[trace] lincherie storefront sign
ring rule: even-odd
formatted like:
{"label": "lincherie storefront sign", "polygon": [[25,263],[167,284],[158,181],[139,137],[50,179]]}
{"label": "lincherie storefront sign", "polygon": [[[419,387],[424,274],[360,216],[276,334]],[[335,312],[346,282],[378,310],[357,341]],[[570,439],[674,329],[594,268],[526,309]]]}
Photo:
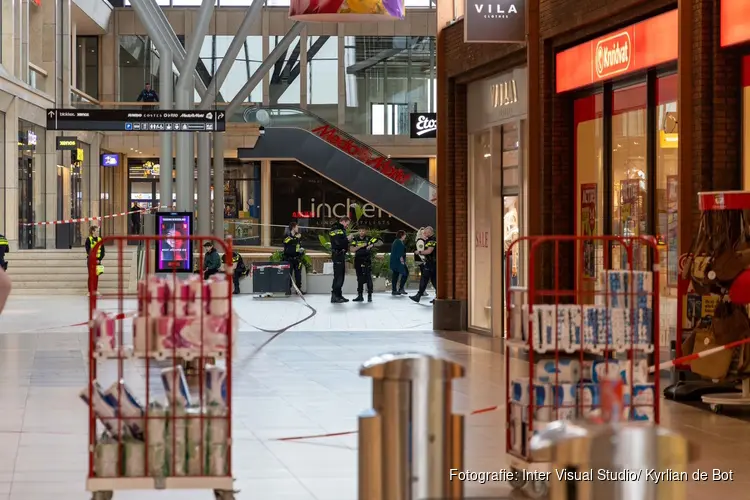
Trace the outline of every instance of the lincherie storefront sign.
{"label": "lincherie storefront sign", "polygon": [[342,137],[334,127],[326,125],[315,128],[311,132],[335,147],[346,153],[385,175],[400,184],[403,184],[411,178],[411,174],[400,168],[396,167],[390,159],[383,156],[373,155],[371,150],[358,144],[350,139]]}

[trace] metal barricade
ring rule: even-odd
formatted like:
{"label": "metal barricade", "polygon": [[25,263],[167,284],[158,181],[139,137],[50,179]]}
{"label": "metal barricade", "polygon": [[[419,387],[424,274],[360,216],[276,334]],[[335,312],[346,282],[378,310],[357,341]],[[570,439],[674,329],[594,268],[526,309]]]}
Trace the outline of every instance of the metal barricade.
{"label": "metal barricade", "polygon": [[417,353],[393,353],[372,358],[361,367],[360,375],[373,378],[373,407],[359,416],[359,500],[457,500],[464,497],[461,481],[451,479],[450,469],[463,470],[464,426],[463,415],[452,414],[452,380],[464,376],[464,368],[457,363]]}
{"label": "metal barricade", "polygon": [[598,425],[577,424],[558,420],[550,424],[530,441],[531,455],[551,462],[552,470],[549,476],[549,500],[685,500],[692,477],[686,466],[698,457],[697,449],[682,436],[662,427],[649,424],[626,423]]}

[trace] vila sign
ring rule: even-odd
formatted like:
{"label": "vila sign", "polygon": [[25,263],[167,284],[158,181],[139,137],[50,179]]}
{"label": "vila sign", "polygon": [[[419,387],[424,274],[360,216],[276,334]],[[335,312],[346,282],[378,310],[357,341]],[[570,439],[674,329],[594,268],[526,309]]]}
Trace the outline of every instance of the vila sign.
{"label": "vila sign", "polygon": [[493,108],[496,108],[514,104],[518,102],[518,92],[517,85],[515,80],[511,80],[496,84],[491,85],[491,104]]}
{"label": "vila sign", "polygon": [[414,139],[436,138],[437,124],[437,113],[410,113],[410,137]]}
{"label": "vila sign", "polygon": [[524,43],[526,39],[526,0],[466,0],[466,4],[464,20],[464,42],[497,43]]}
{"label": "vila sign", "polygon": [[395,181],[401,184],[405,184],[412,175],[393,165],[390,159],[380,156],[374,155],[372,150],[364,146],[358,144],[351,139],[344,139],[338,132],[336,128],[326,125],[313,129],[312,133],[318,136],[330,144],[390,178]]}
{"label": "vila sign", "polygon": [[556,91],[560,93],[587,86],[599,82],[677,60],[678,56],[678,19],[677,10],[672,10],[600,38],[594,39],[558,53],[556,57]]}

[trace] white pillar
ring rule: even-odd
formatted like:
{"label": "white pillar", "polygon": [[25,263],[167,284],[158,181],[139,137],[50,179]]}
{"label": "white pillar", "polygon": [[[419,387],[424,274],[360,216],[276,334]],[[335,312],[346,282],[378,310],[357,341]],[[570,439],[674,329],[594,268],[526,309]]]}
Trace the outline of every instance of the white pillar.
{"label": "white pillar", "polygon": [[261,183],[261,222],[262,226],[261,239],[261,246],[271,246],[271,225],[272,221],[271,217],[272,211],[271,160],[262,160],[260,169]]}
{"label": "white pillar", "polygon": [[29,68],[30,26],[30,10],[29,0],[21,0],[20,7],[20,21],[21,27],[19,35],[20,43],[20,58],[19,77],[24,83],[29,83]]}
{"label": "white pillar", "polygon": [[[60,218],[58,212],[58,184],[57,180],[58,172],[58,165],[60,161],[60,152],[56,151],[55,142],[55,137],[60,134],[53,131],[47,131],[46,134],[44,159],[43,164],[45,179],[43,191],[43,195],[45,199],[45,213],[42,220],[49,221],[57,220]],[[54,249],[56,245],[55,236],[55,226],[46,226],[46,236],[45,240],[47,249]]]}
{"label": "white pillar", "polygon": [[307,61],[308,43],[307,28],[304,28],[300,35],[300,54],[299,56],[300,72],[298,76],[300,83],[300,106],[303,110],[307,108],[308,100],[308,66]]}
{"label": "white pillar", "polygon": [[9,74],[14,74],[15,60],[15,56],[14,41],[16,29],[15,27],[16,23],[14,14],[16,4],[21,0],[5,0],[0,2],[2,10],[0,17],[2,23],[0,26],[0,37],[2,44],[2,52],[0,55],[0,60]]}
{"label": "white pillar", "polygon": [[18,249],[18,135],[18,118],[17,109],[18,99],[14,98],[10,104],[6,112],[5,135],[3,139],[5,142],[5,181],[4,185],[5,193],[5,231],[4,235],[9,242],[10,247],[12,251]]}

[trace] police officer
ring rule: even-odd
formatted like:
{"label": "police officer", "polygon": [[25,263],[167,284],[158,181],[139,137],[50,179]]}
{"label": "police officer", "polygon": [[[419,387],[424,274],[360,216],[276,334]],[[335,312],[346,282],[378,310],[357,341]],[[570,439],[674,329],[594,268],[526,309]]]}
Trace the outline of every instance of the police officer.
{"label": "police officer", "polygon": [[291,222],[288,227],[287,233],[283,241],[284,246],[283,251],[284,258],[290,265],[290,272],[288,288],[286,295],[291,295],[292,277],[300,294],[302,285],[301,278],[302,258],[305,251],[300,244],[301,236],[297,222]]}
{"label": "police officer", "polygon": [[0,234],[0,266],[3,270],[7,271],[8,265],[7,261],[5,259],[5,254],[9,252],[9,244],[8,240],[3,236],[5,235]]}
{"label": "police officer", "polygon": [[[240,294],[239,282],[240,278],[244,277],[247,273],[247,269],[244,263],[244,261],[240,253],[234,250],[233,249],[232,255],[232,259],[231,263],[233,271],[233,279],[234,289],[233,294]],[[223,257],[223,259],[225,266],[229,264],[226,253]]]}
{"label": "police officer", "polygon": [[[423,250],[417,250],[414,256],[424,257],[424,266],[420,282],[419,289],[416,295],[410,297],[410,299],[418,303],[425,292],[428,282],[432,283],[433,287],[437,290],[436,279],[436,268],[437,246],[433,228],[429,226],[422,231],[422,237],[425,241]],[[431,302],[434,303],[434,298]]]}
{"label": "police officer", "polygon": [[350,217],[342,217],[338,222],[333,224],[329,231],[330,242],[334,273],[332,287],[331,303],[345,303],[350,301],[342,296],[342,289],[344,284],[346,256],[349,248],[349,243],[354,235],[347,235],[347,228],[350,223]]}
{"label": "police officer", "polygon": [[360,228],[357,235],[351,240],[351,250],[354,254],[354,264],[357,276],[358,294],[353,302],[364,302],[363,293],[364,286],[366,283],[368,296],[367,301],[372,302],[373,283],[372,278],[372,248],[381,242],[378,238],[367,236],[365,228]]}

